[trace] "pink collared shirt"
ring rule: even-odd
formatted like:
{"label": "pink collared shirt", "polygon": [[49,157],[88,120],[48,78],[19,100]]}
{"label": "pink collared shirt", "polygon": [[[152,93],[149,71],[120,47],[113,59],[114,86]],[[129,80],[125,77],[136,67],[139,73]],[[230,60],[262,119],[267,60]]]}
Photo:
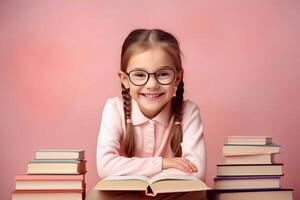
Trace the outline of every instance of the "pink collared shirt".
{"label": "pink collared shirt", "polygon": [[123,151],[121,141],[126,133],[122,98],[116,97],[107,100],[102,114],[102,118],[97,145],[97,167],[98,173],[101,179],[111,175],[138,175],[151,176],[159,174],[175,174],[192,175],[203,180],[205,179],[206,171],[206,151],[202,125],[200,115],[199,109],[197,105],[188,100],[184,101],[183,108],[183,116],[181,124],[183,131],[183,139],[181,144],[182,150],[182,156],[192,162],[198,168],[198,172],[192,173],[184,172],[179,170],[170,168],[171,169],[162,170],[162,158],[174,157],[170,145],[170,138],[171,140],[170,130],[174,122],[174,118],[171,114],[171,108],[169,102],[159,114],[152,119],[145,117],[139,108],[138,104],[132,98],[132,121],[134,128],[136,151],[134,157],[130,158],[126,157]]}

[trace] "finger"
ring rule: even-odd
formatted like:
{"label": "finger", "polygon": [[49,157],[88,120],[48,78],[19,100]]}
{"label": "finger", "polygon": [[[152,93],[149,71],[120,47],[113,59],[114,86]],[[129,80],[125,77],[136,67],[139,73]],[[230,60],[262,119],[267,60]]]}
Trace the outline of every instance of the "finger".
{"label": "finger", "polygon": [[189,168],[193,171],[191,172],[196,172],[197,171],[197,167],[191,162],[187,159],[183,158],[182,159],[187,165],[188,163]]}
{"label": "finger", "polygon": [[189,166],[180,161],[177,161],[174,163],[174,167],[182,171],[189,172],[191,169],[188,167]]}
{"label": "finger", "polygon": [[176,161],[181,165],[182,165],[182,168],[183,166],[185,170],[183,171],[192,172],[193,170],[193,169],[186,160],[182,159],[180,159]]}
{"label": "finger", "polygon": [[187,159],[186,159],[189,165],[190,165],[194,172],[198,171],[196,166],[190,161]]}
{"label": "finger", "polygon": [[178,169],[182,171],[187,171],[188,169],[186,165],[181,161],[179,160],[181,159],[172,159],[171,165],[173,166],[170,166]]}

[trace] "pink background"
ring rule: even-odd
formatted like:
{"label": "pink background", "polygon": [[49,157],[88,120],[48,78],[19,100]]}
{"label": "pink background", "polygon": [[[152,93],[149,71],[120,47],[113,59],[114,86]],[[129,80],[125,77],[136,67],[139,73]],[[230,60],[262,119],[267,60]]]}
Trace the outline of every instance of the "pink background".
{"label": "pink background", "polygon": [[33,159],[35,150],[51,148],[64,149],[85,149],[88,162],[87,187],[92,187],[98,180],[95,161],[96,143],[103,104],[108,97],[120,95],[120,84],[117,78],[119,67],[121,45],[127,34],[134,28],[161,28],[171,32],[179,39],[184,56],[183,61],[185,72],[185,97],[191,99],[199,105],[204,123],[208,153],[207,184],[212,186],[217,164],[222,162],[222,146],[226,141],[226,135],[269,135],[273,137],[274,142],[282,145],[282,153],[276,156],[277,162],[283,162],[285,175],[282,179],[282,187],[295,188],[295,199],[300,198],[299,168],[300,98],[299,90],[300,60],[299,38],[300,32],[300,3],[295,0],[277,0],[211,1],[171,0],[159,1],[119,0],[86,1],[68,0],[57,1],[49,0],[30,0],[26,1],[0,0],[0,106],[1,164],[0,199],[9,199],[11,191],[14,187],[14,176],[26,172],[27,161]]}

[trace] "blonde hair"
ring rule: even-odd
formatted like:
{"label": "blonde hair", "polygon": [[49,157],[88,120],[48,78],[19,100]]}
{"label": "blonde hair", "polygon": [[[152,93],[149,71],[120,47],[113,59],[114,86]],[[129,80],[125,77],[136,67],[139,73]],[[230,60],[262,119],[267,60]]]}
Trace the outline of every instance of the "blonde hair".
{"label": "blonde hair", "polygon": [[[129,59],[135,53],[144,51],[151,47],[155,45],[160,45],[172,58],[177,71],[182,71],[181,53],[178,42],[174,36],[169,33],[159,29],[136,29],[131,32],[127,37],[124,42],[122,47],[121,58],[121,70],[126,72]],[[184,92],[184,83],[182,79],[177,87],[176,96],[171,98],[171,109],[175,119],[171,131],[172,136],[170,145],[174,155],[180,157],[182,153],[181,145],[182,139],[182,128],[180,123],[182,119],[183,94]],[[126,135],[123,139],[124,149],[126,156],[131,157],[134,155],[135,150],[135,146],[134,131],[133,126],[131,122],[131,97],[128,88],[127,90],[123,84],[121,84],[122,89],[123,105],[125,119],[126,125]]]}

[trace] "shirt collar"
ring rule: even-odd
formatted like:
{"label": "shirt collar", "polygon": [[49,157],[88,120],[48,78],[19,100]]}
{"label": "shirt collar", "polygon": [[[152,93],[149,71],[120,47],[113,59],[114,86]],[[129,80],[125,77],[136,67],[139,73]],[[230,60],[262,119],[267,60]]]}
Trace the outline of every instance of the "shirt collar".
{"label": "shirt collar", "polygon": [[151,120],[159,123],[165,126],[167,126],[169,123],[171,115],[170,110],[171,112],[171,104],[169,101],[164,107],[153,119],[150,119],[145,116],[140,109],[140,108],[137,102],[132,98],[132,114],[131,116],[133,125],[139,125],[147,122]]}

